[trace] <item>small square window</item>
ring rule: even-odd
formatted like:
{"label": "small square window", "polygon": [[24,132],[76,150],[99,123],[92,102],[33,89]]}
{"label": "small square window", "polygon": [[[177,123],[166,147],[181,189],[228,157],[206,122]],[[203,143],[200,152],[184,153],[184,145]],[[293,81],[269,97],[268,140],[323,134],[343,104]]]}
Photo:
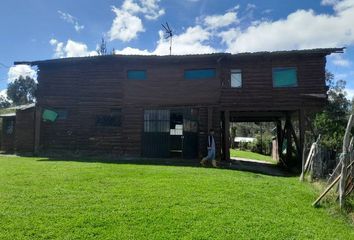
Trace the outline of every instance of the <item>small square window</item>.
{"label": "small square window", "polygon": [[146,72],[145,70],[128,70],[127,72],[127,76],[129,80],[145,80],[147,79]]}
{"label": "small square window", "polygon": [[240,69],[235,69],[231,70],[231,87],[234,88],[241,88],[242,86],[242,73]]}

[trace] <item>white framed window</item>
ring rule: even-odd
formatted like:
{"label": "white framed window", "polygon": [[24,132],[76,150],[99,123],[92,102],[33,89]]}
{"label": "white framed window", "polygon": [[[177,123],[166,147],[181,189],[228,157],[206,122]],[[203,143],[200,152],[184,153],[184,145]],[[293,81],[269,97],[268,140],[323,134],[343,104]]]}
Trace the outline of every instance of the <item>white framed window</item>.
{"label": "white framed window", "polygon": [[242,86],[242,71],[239,69],[232,69],[231,72],[231,87],[234,88],[241,88]]}

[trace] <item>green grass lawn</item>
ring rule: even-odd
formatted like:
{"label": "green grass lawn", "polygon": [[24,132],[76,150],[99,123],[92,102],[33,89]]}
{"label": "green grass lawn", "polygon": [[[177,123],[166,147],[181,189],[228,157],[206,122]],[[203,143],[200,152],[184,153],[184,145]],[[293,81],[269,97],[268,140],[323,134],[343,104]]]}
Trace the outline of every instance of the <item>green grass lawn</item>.
{"label": "green grass lawn", "polygon": [[240,150],[230,149],[230,156],[232,157],[236,157],[249,159],[265,161],[271,163],[275,163],[277,162],[273,160],[271,156],[263,155],[261,154],[248,151],[244,151]]}
{"label": "green grass lawn", "polygon": [[0,157],[0,239],[157,239],[322,239],[354,239],[353,226],[342,216],[333,217],[325,208],[312,208],[311,203],[318,196],[311,185],[299,182],[297,177],[274,177],[251,173],[220,169],[193,167],[146,165],[123,164],[98,162],[53,161],[43,158]]}

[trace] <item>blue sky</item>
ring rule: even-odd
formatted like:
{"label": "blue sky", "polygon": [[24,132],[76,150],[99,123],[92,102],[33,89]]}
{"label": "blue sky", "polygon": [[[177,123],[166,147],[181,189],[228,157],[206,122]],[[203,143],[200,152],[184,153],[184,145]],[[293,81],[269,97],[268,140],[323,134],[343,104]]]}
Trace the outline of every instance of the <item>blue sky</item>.
{"label": "blue sky", "polygon": [[64,57],[95,55],[97,46],[103,36],[107,40],[108,48],[122,54],[168,54],[169,46],[161,31],[161,23],[169,22],[174,34],[172,54],[183,54],[221,52],[232,52],[230,53],[333,47],[347,47],[345,54],[328,56],[327,68],[338,77],[347,81],[347,90],[349,97],[354,96],[354,0],[272,0],[264,1],[238,0],[180,0],[176,1],[166,0],[108,0],[104,1],[66,0],[3,0],[0,4],[0,89],[6,89],[7,83],[20,75],[34,76],[35,72],[26,66],[12,67],[13,61],[28,60],[39,60]]}

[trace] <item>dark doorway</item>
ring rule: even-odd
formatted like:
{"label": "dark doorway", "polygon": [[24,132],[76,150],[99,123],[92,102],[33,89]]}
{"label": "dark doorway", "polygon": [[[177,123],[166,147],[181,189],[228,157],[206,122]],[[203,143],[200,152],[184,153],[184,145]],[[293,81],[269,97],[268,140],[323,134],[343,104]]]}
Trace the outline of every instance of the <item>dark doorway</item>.
{"label": "dark doorway", "polygon": [[145,110],[144,115],[144,129],[142,143],[142,155],[146,157],[165,157],[188,158],[198,158],[198,110],[189,108],[187,109],[159,110]]}
{"label": "dark doorway", "polygon": [[142,156],[147,157],[169,157],[170,153],[169,150],[170,116],[170,110],[144,110],[144,131],[142,135]]}
{"label": "dark doorway", "polygon": [[173,157],[179,157],[183,158],[183,146],[184,146],[183,142],[184,138],[183,129],[183,112],[179,111],[173,111],[172,113],[171,111],[170,122],[170,156]]}

